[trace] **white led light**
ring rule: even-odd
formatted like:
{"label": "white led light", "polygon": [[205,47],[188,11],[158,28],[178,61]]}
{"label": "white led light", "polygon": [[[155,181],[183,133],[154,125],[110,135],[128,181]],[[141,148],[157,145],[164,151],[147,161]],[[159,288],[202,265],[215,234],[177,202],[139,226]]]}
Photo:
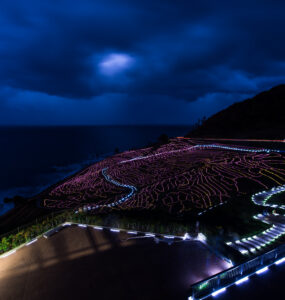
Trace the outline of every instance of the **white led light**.
{"label": "white led light", "polygon": [[150,233],[146,233],[145,236],[151,237],[155,237],[155,235]]}
{"label": "white led light", "polygon": [[121,230],[117,229],[112,228],[111,230],[110,228],[110,231],[115,232],[121,232],[119,231]]}
{"label": "white led light", "polygon": [[275,262],[276,265],[278,265],[284,262],[285,262],[285,257],[283,257],[283,258],[278,260],[278,261]]}
{"label": "white led light", "polygon": [[97,230],[103,230],[103,228],[102,227],[94,226],[93,228]]}
{"label": "white led light", "polygon": [[86,228],[88,226],[84,224],[78,224],[79,228],[80,227]]}
{"label": "white led light", "polygon": [[163,237],[171,239],[176,238],[174,236],[166,235]]}
{"label": "white led light", "polygon": [[256,274],[261,274],[267,271],[268,271],[268,267],[265,267],[261,269],[257,271],[256,270]]}
{"label": "white led light", "polygon": [[202,242],[205,242],[207,239],[205,235],[203,233],[199,232],[197,237],[197,241],[198,240]]}
{"label": "white led light", "polygon": [[225,292],[226,290],[226,288],[221,288],[223,289],[220,289],[216,291],[211,294],[214,298],[215,297],[221,293]]}
{"label": "white led light", "polygon": [[189,240],[191,238],[189,234],[187,233],[186,232],[182,238],[184,240]]}
{"label": "white led light", "polygon": [[1,258],[3,258],[8,256],[16,252],[16,250],[13,250],[9,252],[2,255]]}
{"label": "white led light", "polygon": [[236,285],[239,285],[244,282],[248,281],[249,278],[247,277],[245,277],[235,282]]}
{"label": "white led light", "polygon": [[38,240],[36,239],[38,238],[34,239],[27,243],[26,246],[30,245]]}

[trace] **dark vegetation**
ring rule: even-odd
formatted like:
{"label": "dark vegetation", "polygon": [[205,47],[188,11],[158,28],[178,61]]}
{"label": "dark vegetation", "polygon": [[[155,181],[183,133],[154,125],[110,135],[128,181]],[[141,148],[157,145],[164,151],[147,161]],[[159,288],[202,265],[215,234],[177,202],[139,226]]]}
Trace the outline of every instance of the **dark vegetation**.
{"label": "dark vegetation", "polygon": [[[207,212],[206,214],[200,217],[200,230],[208,237],[207,241],[214,251],[228,258],[236,264],[242,263],[248,259],[248,257],[241,254],[237,251],[225,244],[225,242],[238,239],[245,238],[251,236],[256,235],[270,227],[271,226],[254,219],[253,216],[263,212],[263,208],[254,204],[254,203],[250,201],[250,197],[238,197],[240,198],[233,199],[225,204]],[[274,248],[284,241],[284,239],[279,239],[279,240],[268,246],[255,254],[260,256],[261,252],[265,252]]]}
{"label": "dark vegetation", "polygon": [[24,243],[30,241],[40,235],[58,225],[64,222],[71,214],[67,211],[62,213],[54,214],[50,214],[44,217],[36,219],[32,222],[23,226],[17,228],[5,234],[0,237],[0,254],[19,246]]}
{"label": "dark vegetation", "polygon": [[227,138],[257,138],[280,139],[285,139],[285,120],[284,116],[285,96],[285,84],[274,87],[268,91],[263,92],[252,98],[232,105],[226,109],[219,112],[206,120],[201,121],[198,125],[197,128],[187,134],[188,137]]}
{"label": "dark vegetation", "polygon": [[155,142],[147,143],[149,144],[145,146],[147,147],[151,147],[153,151],[157,150],[158,149],[162,146],[169,143],[170,142],[170,138],[168,137],[169,136],[168,135],[164,134],[164,133],[160,135]]}
{"label": "dark vegetation", "polygon": [[256,205],[250,200],[250,196],[246,197],[239,197],[230,201],[225,204],[214,209],[209,211],[205,214],[200,217],[201,223],[202,228],[204,232],[208,232],[211,236],[222,235],[225,239],[229,239],[235,236],[235,237],[242,238],[256,234],[270,227],[270,226],[261,222],[257,220],[253,219],[253,215],[255,215],[263,212],[264,208]]}
{"label": "dark vegetation", "polygon": [[277,194],[276,194],[271,197],[268,202],[268,203],[273,204],[281,205],[285,205],[285,192]]}
{"label": "dark vegetation", "polygon": [[24,197],[17,195],[11,198],[4,198],[4,203],[6,203],[13,202],[15,206],[18,206],[24,203],[26,203],[24,202],[28,200]]}
{"label": "dark vegetation", "polygon": [[[99,215],[89,214],[88,211],[76,214],[71,210],[66,210],[62,212],[52,213],[37,219],[27,225],[19,227],[12,231],[7,233],[0,238],[0,254],[10,250],[24,243],[29,241],[60,224],[67,221],[107,227],[113,227],[128,230],[166,234],[178,235],[183,236],[186,232],[194,236],[199,232],[203,232],[207,236],[209,245],[216,251],[221,254],[228,257],[235,262],[243,262],[247,258],[240,255],[224,244],[225,241],[229,241],[233,238],[241,238],[257,234],[270,226],[252,218],[252,216],[262,212],[264,208],[256,205],[250,200],[250,197],[239,197],[223,205],[219,206],[199,217],[186,219],[181,216],[176,215],[168,216],[154,212],[144,212],[139,215],[134,211],[107,213]],[[284,242],[284,238],[268,247],[274,248],[279,242]],[[267,247],[264,251],[268,251]]]}
{"label": "dark vegetation", "polygon": [[51,211],[44,208],[38,207],[36,202],[35,199],[26,199],[28,200],[22,202],[18,202],[13,209],[7,212],[7,213],[0,217],[0,234],[2,234],[12,230],[18,227],[28,223],[36,220],[36,219],[46,215],[50,213]]}
{"label": "dark vegetation", "polygon": [[75,214],[72,210],[67,210],[63,212],[51,213],[43,217],[39,218],[28,224],[19,227],[1,236],[0,237],[0,254],[19,246],[26,242],[30,241],[38,236],[51,229],[65,222],[71,222],[94,225],[108,227],[113,227],[128,230],[132,230],[144,232],[149,232],[161,234],[167,234],[183,236],[186,232],[192,235],[195,235],[195,228],[193,222],[189,221],[188,222],[176,220],[156,219],[158,218],[150,217],[147,219],[141,217],[124,214],[115,214],[91,215],[87,213],[81,213]]}

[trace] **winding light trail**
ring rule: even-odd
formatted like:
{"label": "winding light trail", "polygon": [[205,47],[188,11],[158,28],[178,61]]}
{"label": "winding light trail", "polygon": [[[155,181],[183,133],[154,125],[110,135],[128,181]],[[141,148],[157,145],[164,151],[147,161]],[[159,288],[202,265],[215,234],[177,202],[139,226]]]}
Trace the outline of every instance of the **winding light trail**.
{"label": "winding light trail", "polygon": [[121,187],[127,188],[131,190],[129,194],[123,197],[119,200],[108,204],[102,205],[97,205],[92,208],[94,209],[104,207],[113,207],[125,202],[126,201],[131,197],[132,197],[135,192],[136,191],[137,191],[136,187],[132,186],[133,185],[128,185],[120,183],[111,178],[106,172],[108,168],[107,166],[106,168],[102,169],[102,174],[106,180],[115,185]]}
{"label": "winding light trail", "polygon": [[[255,142],[272,142],[281,143],[285,143],[285,139],[281,140],[277,140],[263,139],[235,139],[217,138],[203,138],[203,140],[209,140],[218,141],[216,140],[225,141],[238,141]],[[194,139],[200,139],[198,138],[194,138],[180,137],[180,136],[175,138],[180,139],[184,139],[189,140]]]}
{"label": "winding light trail", "polygon": [[168,151],[150,155],[144,156],[140,156],[127,160],[125,160],[118,163],[125,163],[137,160],[141,160],[149,158],[154,157],[160,156],[165,154],[180,153],[178,152],[190,151],[199,148],[213,148],[229,150],[238,151],[250,152],[255,153],[260,152],[264,152],[268,153],[273,152],[277,152],[277,153],[281,152],[280,150],[264,149],[266,148],[256,149],[251,149],[236,147],[222,145],[210,144],[199,144],[201,145],[197,145],[180,149]]}
{"label": "winding light trail", "polygon": [[[254,218],[261,221],[272,225],[270,228],[264,231],[257,235],[232,242],[225,243],[243,254],[249,254],[249,251],[253,253],[260,249],[267,246],[283,235],[285,234],[285,217],[281,215],[282,216],[276,216],[272,214],[265,216],[261,214],[253,217]],[[285,209],[284,205],[268,204],[266,202],[274,195],[280,193],[285,192],[285,185],[281,185],[283,186],[274,187],[270,190],[260,192],[253,195],[251,199],[257,205],[268,207]]]}

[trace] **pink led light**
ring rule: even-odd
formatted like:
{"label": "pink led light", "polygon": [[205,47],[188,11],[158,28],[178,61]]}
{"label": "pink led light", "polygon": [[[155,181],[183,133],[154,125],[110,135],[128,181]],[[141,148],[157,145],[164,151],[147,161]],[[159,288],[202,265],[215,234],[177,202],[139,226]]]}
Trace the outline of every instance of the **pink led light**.
{"label": "pink led light", "polygon": [[[247,147],[231,146],[220,144],[198,145],[191,140],[176,139],[154,151],[150,148],[128,151],[106,159],[91,166],[67,181],[57,186],[45,197],[44,206],[52,208],[78,208],[84,205],[92,207],[90,211],[137,209],[142,210],[157,209],[162,209],[169,212],[188,212],[194,209],[205,211],[232,198],[246,192],[246,188],[241,183],[246,180],[247,184],[254,184],[266,189],[270,183],[279,185],[285,176],[284,163],[284,157],[279,153],[268,153],[259,149]],[[134,186],[137,190],[130,195],[130,189],[126,186]],[[110,180],[106,179],[102,174],[102,170],[107,168],[106,174]],[[114,184],[114,182],[120,183],[121,186]]]}

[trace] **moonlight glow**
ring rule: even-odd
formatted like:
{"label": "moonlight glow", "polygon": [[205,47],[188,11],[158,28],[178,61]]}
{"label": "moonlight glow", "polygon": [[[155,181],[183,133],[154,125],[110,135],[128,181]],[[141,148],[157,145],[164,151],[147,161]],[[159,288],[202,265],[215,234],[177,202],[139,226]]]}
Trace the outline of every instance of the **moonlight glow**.
{"label": "moonlight glow", "polygon": [[126,54],[119,54],[115,53],[113,54],[109,54],[108,56],[104,57],[102,61],[99,63],[99,67],[100,71],[103,75],[109,76],[113,76],[118,74],[128,69],[133,65],[134,61],[134,59],[130,56]]}

